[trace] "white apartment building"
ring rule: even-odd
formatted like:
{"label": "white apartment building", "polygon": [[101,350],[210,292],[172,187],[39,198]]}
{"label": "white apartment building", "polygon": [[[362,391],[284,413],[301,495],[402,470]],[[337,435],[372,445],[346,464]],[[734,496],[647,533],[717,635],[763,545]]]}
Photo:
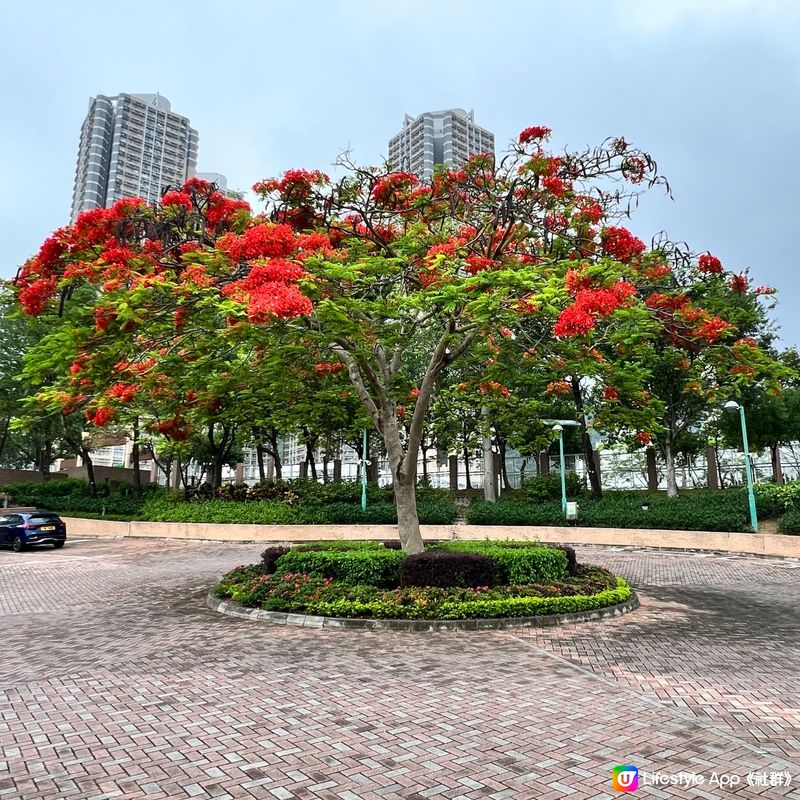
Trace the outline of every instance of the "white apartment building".
{"label": "white apartment building", "polygon": [[389,141],[389,161],[397,170],[414,172],[422,180],[431,180],[435,165],[440,164],[457,167],[461,165],[474,155],[488,153],[494,156],[495,150],[494,134],[474,123],[474,111],[467,112],[462,109],[449,109],[440,111],[422,113],[415,118],[406,114],[402,130]]}
{"label": "white apartment building", "polygon": [[71,217],[73,222],[83,210],[110,206],[119,199],[126,197],[141,197],[151,203],[158,201],[165,186],[179,186],[195,173],[198,150],[198,132],[190,126],[189,119],[172,112],[169,100],[159,94],[121,94],[114,96],[99,95],[91,98],[88,111],[82,126],[75,177]]}

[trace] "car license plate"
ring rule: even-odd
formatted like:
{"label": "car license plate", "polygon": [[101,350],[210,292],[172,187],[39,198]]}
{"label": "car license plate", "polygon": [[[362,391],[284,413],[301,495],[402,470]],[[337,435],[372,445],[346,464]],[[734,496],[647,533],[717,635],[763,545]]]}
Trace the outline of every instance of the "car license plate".
{"label": "car license plate", "polygon": [[55,526],[43,526],[39,529],[42,531],[51,531],[55,530]]}

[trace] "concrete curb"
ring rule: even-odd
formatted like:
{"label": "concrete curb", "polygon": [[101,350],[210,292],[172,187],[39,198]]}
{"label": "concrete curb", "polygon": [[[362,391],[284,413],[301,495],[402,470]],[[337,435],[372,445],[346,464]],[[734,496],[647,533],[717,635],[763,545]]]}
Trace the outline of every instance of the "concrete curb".
{"label": "concrete curb", "polygon": [[[776,534],[664,530],[654,529],[591,528],[558,526],[489,526],[455,524],[451,525],[421,525],[423,539],[440,540],[510,539],[581,545],[625,546],[677,550],[720,552],[789,558],[800,558],[800,536]],[[305,542],[315,540],[382,540],[398,538],[396,525],[266,525],[244,524],[168,523],[144,521],[123,522],[69,517],[61,515],[67,523],[69,535],[105,538],[151,538],[202,541],[243,542]]]}
{"label": "concrete curb", "polygon": [[416,632],[450,631],[501,630],[517,628],[546,627],[605,619],[632,612],[640,606],[636,593],[632,590],[631,597],[622,603],[602,608],[572,613],[515,618],[448,620],[408,620],[335,618],[269,611],[247,608],[227,600],[215,597],[212,589],[206,597],[206,603],[212,610],[229,616],[272,624],[322,629],[373,630]]}

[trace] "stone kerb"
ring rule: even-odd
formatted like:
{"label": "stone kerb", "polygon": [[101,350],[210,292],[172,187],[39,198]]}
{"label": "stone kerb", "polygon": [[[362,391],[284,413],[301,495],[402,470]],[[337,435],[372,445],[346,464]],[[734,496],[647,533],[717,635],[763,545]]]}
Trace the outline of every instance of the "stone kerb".
{"label": "stone kerb", "polygon": [[517,628],[547,627],[599,620],[617,616],[633,611],[639,607],[638,597],[633,590],[629,599],[621,603],[601,608],[569,613],[526,617],[512,617],[488,619],[442,620],[408,619],[372,619],[338,618],[270,611],[244,607],[229,600],[216,598],[211,590],[206,597],[207,605],[213,610],[226,615],[270,624],[314,628],[358,630],[381,630],[415,632],[442,631],[499,630]]}
{"label": "stone kerb", "polygon": [[[537,540],[543,542],[694,550],[738,553],[800,559],[800,536],[718,532],[546,526],[484,526],[457,524],[453,525],[421,525],[423,538],[431,540],[475,539],[496,539]],[[136,537],[237,542],[300,542],[316,540],[381,540],[397,538],[397,527],[393,525],[280,525],[172,523],[142,521],[122,522],[62,516],[68,524],[68,535],[120,538]]]}

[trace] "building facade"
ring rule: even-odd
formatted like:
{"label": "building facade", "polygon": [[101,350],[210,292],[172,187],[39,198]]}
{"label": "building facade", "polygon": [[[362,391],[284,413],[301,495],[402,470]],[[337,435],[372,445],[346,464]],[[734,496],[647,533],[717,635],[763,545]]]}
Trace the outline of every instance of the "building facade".
{"label": "building facade", "polygon": [[122,197],[141,197],[150,202],[158,201],[165,186],[178,186],[195,174],[198,149],[198,134],[186,117],[173,113],[169,101],[159,94],[122,94],[115,96],[98,95],[90,100],[89,109],[81,130],[71,215],[73,222],[81,212],[92,208],[109,207]]}
{"label": "building facade", "polygon": [[423,113],[416,117],[406,115],[402,130],[389,141],[389,161],[397,170],[413,172],[423,180],[431,180],[435,165],[440,164],[456,167],[461,165],[474,155],[488,153],[494,156],[495,150],[494,134],[474,123],[474,111],[467,112],[462,109],[449,109],[440,111]]}

